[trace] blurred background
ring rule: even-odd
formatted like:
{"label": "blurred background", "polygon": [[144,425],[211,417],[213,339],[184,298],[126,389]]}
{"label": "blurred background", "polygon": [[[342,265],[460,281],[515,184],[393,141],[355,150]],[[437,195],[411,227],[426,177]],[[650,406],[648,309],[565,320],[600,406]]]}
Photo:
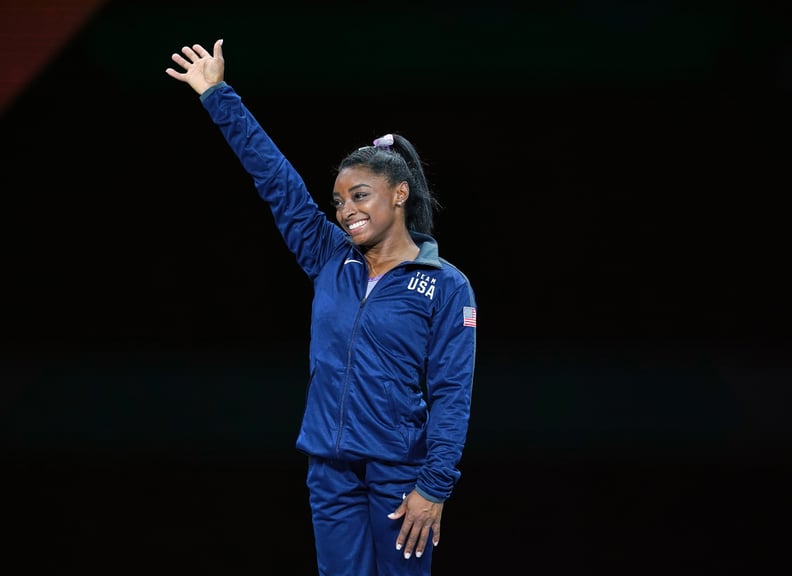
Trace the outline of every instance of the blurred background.
{"label": "blurred background", "polygon": [[462,479],[444,511],[443,538],[434,558],[435,574],[453,574],[477,561],[494,573],[569,574],[765,573],[770,565],[789,566],[784,528],[789,515],[792,359],[790,349],[788,183],[792,55],[789,8],[783,2],[628,0],[537,2],[294,2],[290,3],[36,0],[0,8],[1,59],[3,342],[0,358],[0,455],[7,487],[2,564],[16,565],[15,574],[64,569],[106,574],[159,568],[176,572],[316,574],[302,456],[293,449],[305,392],[311,288],[274,229],[270,214],[191,89],[164,74],[182,45],[225,39],[226,77],[328,209],[335,165],[347,152],[386,132],[400,132],[415,142],[444,209],[436,220],[441,254],[467,272],[478,297],[478,368]]}

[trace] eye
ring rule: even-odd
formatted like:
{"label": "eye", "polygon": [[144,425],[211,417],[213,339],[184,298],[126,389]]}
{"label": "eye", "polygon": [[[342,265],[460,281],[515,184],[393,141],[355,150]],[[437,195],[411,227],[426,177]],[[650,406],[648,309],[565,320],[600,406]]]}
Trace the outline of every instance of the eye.
{"label": "eye", "polygon": [[339,199],[335,198],[331,200],[331,204],[333,208],[337,210],[338,209],[342,206],[343,206],[343,202]]}
{"label": "eye", "polygon": [[353,194],[353,198],[355,201],[359,201],[364,199],[370,194],[367,192],[356,192]]}

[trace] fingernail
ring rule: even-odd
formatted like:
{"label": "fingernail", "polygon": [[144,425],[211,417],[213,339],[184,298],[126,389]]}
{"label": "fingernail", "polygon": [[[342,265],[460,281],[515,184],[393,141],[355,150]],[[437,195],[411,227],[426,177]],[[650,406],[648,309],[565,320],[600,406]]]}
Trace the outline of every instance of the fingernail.
{"label": "fingernail", "polygon": [[409,559],[411,555],[409,552],[405,552],[404,554],[404,558],[407,559]]}
{"label": "fingernail", "polygon": [[401,550],[402,546],[401,544],[397,543],[396,545],[396,549],[397,551]]}
{"label": "fingernail", "polygon": [[416,551],[416,558],[420,558],[422,556],[422,552],[420,551]]}

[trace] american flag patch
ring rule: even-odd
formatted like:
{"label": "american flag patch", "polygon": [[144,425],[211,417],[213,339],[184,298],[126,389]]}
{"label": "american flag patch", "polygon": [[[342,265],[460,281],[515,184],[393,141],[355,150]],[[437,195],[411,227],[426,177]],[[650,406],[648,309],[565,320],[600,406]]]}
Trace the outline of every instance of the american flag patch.
{"label": "american flag patch", "polygon": [[476,327],[476,308],[468,306],[464,306],[463,309],[463,325],[466,326]]}

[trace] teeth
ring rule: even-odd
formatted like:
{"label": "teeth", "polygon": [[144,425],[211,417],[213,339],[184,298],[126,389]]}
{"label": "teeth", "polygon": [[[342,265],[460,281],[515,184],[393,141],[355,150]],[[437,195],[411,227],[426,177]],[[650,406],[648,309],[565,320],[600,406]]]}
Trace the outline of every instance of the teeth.
{"label": "teeth", "polygon": [[358,221],[354,223],[349,225],[348,228],[351,230],[356,229],[364,225],[365,223],[365,221]]}

